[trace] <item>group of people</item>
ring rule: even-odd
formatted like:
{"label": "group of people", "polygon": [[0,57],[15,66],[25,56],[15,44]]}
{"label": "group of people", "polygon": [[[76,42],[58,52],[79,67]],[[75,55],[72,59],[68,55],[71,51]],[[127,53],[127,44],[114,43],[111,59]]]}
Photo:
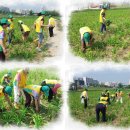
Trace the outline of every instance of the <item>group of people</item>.
{"label": "group of people", "polygon": [[[92,30],[87,26],[83,27],[82,26],[79,30],[81,39],[81,48],[83,52],[85,52],[88,46],[89,47],[90,46],[91,48],[92,44],[93,40],[94,42],[93,34]],[[100,32],[102,32],[100,33],[106,32],[106,26],[109,26],[111,23],[111,21],[106,19],[106,11],[108,7],[106,6],[108,5],[103,5],[101,11],[100,12],[99,21],[101,24]]]}
{"label": "group of people", "polygon": [[[42,81],[40,85],[27,85],[27,81],[29,72],[29,68],[23,68],[25,69],[18,70],[14,78],[13,83],[12,80],[12,75],[9,71],[7,74],[4,74],[1,80],[0,91],[0,97],[4,97],[8,104],[8,108],[13,107],[16,109],[20,109],[20,99],[24,97],[25,101],[25,107],[27,108],[31,106],[31,105],[35,108],[36,112],[39,112],[40,108],[40,100],[42,95],[48,98],[48,102],[51,102],[56,96],[57,95],[61,93],[61,86],[60,81],[56,80],[47,80],[47,79]],[[12,93],[13,93],[14,103],[11,102],[10,97],[12,97]],[[2,111],[2,108],[0,108],[0,111]],[[13,90],[14,92],[11,91]]]}
{"label": "group of people", "polygon": [[[107,90],[104,91],[106,92],[102,92],[100,98],[99,96],[99,101],[96,106],[96,119],[98,123],[100,120],[100,111],[102,114],[102,121],[104,122],[108,121],[106,119],[106,111],[107,105],[110,105],[112,101],[113,102],[120,102],[122,105],[123,101],[122,96],[123,96],[123,92],[119,89],[117,89],[116,92],[110,95],[110,92]],[[81,97],[81,103],[85,104],[84,105],[84,112],[88,106],[88,98],[89,100],[88,95],[88,91],[86,88],[81,94],[80,99]]]}
{"label": "group of people", "polygon": [[[2,18],[0,21],[0,61],[5,61],[7,50],[7,45],[12,43],[13,39],[15,38],[15,34],[14,32],[16,31],[16,27],[15,27],[13,15],[9,15],[8,18]],[[35,32],[37,33],[37,37],[39,37],[35,40],[38,41],[37,46],[38,47],[36,48],[39,52],[43,51],[41,49],[41,46],[44,41],[43,42],[44,38],[44,27],[47,27],[49,31],[49,36],[52,37],[54,36],[53,30],[55,26],[56,22],[55,24],[55,20],[50,14],[49,17],[48,25],[45,25],[44,20],[45,22],[46,11],[43,11],[39,13],[39,17],[35,20],[34,24]],[[31,30],[30,30],[29,26],[25,24],[22,20],[18,20],[18,24],[21,31],[22,37],[22,38],[25,42],[28,38]]]}

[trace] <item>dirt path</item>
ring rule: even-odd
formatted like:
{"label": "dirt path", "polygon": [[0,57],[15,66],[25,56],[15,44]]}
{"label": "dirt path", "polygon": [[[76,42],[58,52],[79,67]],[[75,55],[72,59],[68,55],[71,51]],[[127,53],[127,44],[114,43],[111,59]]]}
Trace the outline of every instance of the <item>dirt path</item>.
{"label": "dirt path", "polygon": [[56,23],[56,27],[54,29],[54,37],[48,37],[47,43],[46,44],[47,52],[46,56],[44,60],[45,62],[58,58],[60,58],[62,54],[62,43],[63,33],[61,23],[62,22],[58,21]]}
{"label": "dirt path", "polygon": [[36,57],[36,61],[40,62],[42,61],[47,62],[57,58],[60,58],[62,54],[62,43],[63,33],[62,28],[61,21],[56,21],[56,25],[54,29],[54,37],[49,37],[48,35],[48,38],[44,47],[45,49],[46,50],[41,53],[38,53],[40,54]]}

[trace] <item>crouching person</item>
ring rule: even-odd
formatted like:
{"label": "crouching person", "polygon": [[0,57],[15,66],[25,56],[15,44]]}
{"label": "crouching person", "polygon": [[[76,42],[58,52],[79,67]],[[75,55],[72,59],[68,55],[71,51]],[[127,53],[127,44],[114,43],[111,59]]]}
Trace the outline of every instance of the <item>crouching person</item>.
{"label": "crouching person", "polygon": [[28,85],[24,87],[23,91],[25,95],[26,101],[25,100],[25,105],[26,109],[28,106],[29,108],[31,104],[31,100],[33,97],[33,102],[36,112],[39,112],[40,110],[39,105],[40,107],[40,98],[42,94],[46,94],[44,95],[48,97],[49,95],[49,90],[50,90],[48,86],[46,85],[42,86],[38,85]]}
{"label": "crouching person", "polygon": [[85,89],[81,94],[80,99],[81,97],[81,103],[84,103],[84,109],[85,111],[88,106],[88,95],[87,91],[89,90]]}
{"label": "crouching person", "polygon": [[[12,104],[9,97],[13,96],[12,95],[12,88],[9,86],[5,86],[7,87],[0,86],[0,98],[3,98],[4,97],[6,102],[7,102],[10,107],[12,107]],[[0,112],[2,112],[2,108],[0,108]]]}
{"label": "crouching person", "polygon": [[[54,96],[55,98],[57,94],[60,90],[59,90],[61,86],[62,85],[58,83],[54,84],[47,84],[46,80],[43,80],[41,84],[41,86],[46,86],[44,85],[50,86],[50,85],[54,87],[49,87],[49,91],[48,102],[51,102]],[[50,83],[50,82],[49,81],[49,83]]]}
{"label": "crouching person", "polygon": [[109,101],[107,96],[103,93],[102,92],[101,98],[100,96],[99,102],[96,106],[96,119],[98,123],[100,120],[100,111],[102,114],[102,122],[106,122],[106,111],[107,105]]}

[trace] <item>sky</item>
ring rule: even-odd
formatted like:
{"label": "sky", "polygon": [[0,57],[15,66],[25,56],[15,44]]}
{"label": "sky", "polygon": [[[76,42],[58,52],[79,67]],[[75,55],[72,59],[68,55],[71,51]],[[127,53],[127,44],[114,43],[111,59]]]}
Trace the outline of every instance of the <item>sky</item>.
{"label": "sky", "polygon": [[104,69],[106,70],[102,69],[104,70],[97,71],[79,72],[78,74],[78,71],[75,75],[75,76],[82,77],[84,76],[95,79],[101,82],[119,82],[123,83],[128,84],[130,80],[130,69],[114,70],[116,69]]}
{"label": "sky", "polygon": [[[12,9],[32,9],[36,11],[37,11],[41,10],[43,6],[48,9],[53,10],[59,10],[61,5],[61,7],[63,6],[67,6],[67,8],[71,8],[72,7],[76,9],[77,7],[77,9],[82,8],[84,8],[88,6],[88,3],[92,3],[91,2],[95,3],[95,0],[11,0],[11,3],[10,0],[0,0],[0,5],[6,6],[11,8]],[[114,0],[114,3],[120,3],[125,1],[127,2],[130,0]],[[108,1],[108,0],[96,0],[96,3],[102,3],[104,1]],[[113,0],[109,0],[110,1],[108,2],[113,2]]]}

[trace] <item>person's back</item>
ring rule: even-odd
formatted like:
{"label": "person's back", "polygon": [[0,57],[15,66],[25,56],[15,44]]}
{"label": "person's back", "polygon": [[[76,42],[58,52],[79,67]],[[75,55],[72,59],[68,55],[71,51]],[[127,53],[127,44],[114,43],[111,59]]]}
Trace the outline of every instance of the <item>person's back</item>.
{"label": "person's back", "polygon": [[54,27],[55,27],[55,20],[52,16],[49,20],[49,26]]}

